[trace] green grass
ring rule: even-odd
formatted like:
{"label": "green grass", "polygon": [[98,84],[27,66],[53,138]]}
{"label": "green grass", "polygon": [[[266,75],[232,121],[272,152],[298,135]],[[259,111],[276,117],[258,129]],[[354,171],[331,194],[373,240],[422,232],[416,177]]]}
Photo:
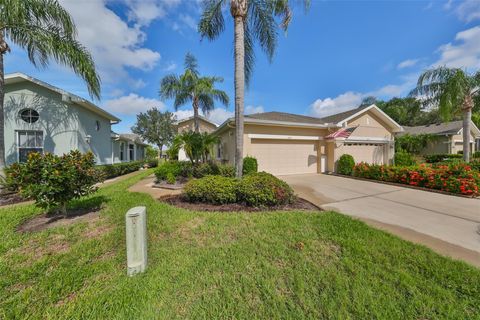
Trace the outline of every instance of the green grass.
{"label": "green grass", "polygon": [[[247,319],[261,318],[412,319],[480,319],[480,270],[463,263],[444,258],[425,248],[371,228],[360,222],[336,213],[287,212],[235,213],[204,213],[182,210],[157,202],[147,195],[127,192],[126,188],[151,172],[147,172],[101,189],[96,195],[78,202],[74,206],[90,206],[102,202],[101,220],[94,223],[81,223],[68,227],[60,227],[33,234],[15,233],[16,226],[24,220],[41,212],[30,205],[0,210],[0,319],[100,319],[242,318]],[[148,206],[149,266],[146,273],[130,278],[126,276],[124,222],[124,214],[129,208],[138,205]]]}

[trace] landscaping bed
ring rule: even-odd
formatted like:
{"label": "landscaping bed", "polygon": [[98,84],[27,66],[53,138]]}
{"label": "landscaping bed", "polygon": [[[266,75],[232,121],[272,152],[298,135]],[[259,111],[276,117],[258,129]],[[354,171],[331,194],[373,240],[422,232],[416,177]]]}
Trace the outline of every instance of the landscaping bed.
{"label": "landscaping bed", "polygon": [[27,201],[17,193],[3,193],[5,194],[0,194],[0,207],[3,206],[19,203]]}
{"label": "landscaping bed", "polygon": [[238,212],[242,211],[253,212],[259,212],[267,210],[272,211],[304,210],[313,211],[321,211],[321,209],[310,202],[304,199],[298,197],[291,203],[275,206],[264,208],[266,207],[255,207],[249,206],[243,203],[213,204],[198,202],[191,202],[185,199],[185,197],[181,195],[174,195],[172,196],[166,196],[159,199],[161,201],[177,207],[194,211],[221,212]]}

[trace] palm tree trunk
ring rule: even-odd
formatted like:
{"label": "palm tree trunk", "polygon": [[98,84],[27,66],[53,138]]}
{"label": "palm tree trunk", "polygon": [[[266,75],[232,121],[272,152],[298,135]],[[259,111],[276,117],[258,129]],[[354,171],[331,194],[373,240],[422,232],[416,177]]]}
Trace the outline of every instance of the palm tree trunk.
{"label": "palm tree trunk", "polygon": [[245,78],[245,66],[244,27],[244,20],[246,15],[247,5],[247,0],[231,0],[231,12],[234,19],[234,42],[235,70],[235,137],[236,141],[235,158],[236,175],[239,179],[243,173],[243,159],[244,117],[244,100]]}
{"label": "palm tree trunk", "polygon": [[[5,124],[4,123],[4,98],[5,94],[4,89],[4,61],[3,52],[0,52],[0,182],[4,176],[4,169],[6,165],[5,156],[5,143],[4,136],[5,138],[4,128]],[[0,32],[0,43],[4,42],[3,41],[3,36]],[[1,184],[0,186],[0,192],[1,190]]]}
{"label": "palm tree trunk", "polygon": [[194,98],[193,104],[194,118],[194,129],[196,133],[199,133],[199,117],[198,104]]}
{"label": "palm tree trunk", "polygon": [[465,108],[463,114],[463,158],[465,162],[469,162],[470,160],[470,143],[471,121],[472,109],[470,108]]}

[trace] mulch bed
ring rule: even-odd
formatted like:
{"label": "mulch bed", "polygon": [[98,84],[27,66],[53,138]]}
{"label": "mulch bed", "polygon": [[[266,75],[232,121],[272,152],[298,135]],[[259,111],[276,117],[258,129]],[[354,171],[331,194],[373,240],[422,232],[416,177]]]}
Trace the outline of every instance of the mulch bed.
{"label": "mulch bed", "polygon": [[16,193],[3,193],[5,194],[0,194],[0,207],[3,206],[19,203],[27,201],[27,200],[23,198],[19,195]]}
{"label": "mulch bed", "polygon": [[187,201],[180,195],[170,195],[159,198],[159,200],[174,206],[194,211],[223,212],[233,212],[246,211],[250,212],[267,211],[283,211],[298,210],[319,211],[323,210],[308,201],[297,197],[293,203],[287,205],[262,208],[249,206],[242,204],[229,204],[217,205],[202,203],[192,203]]}
{"label": "mulch bed", "polygon": [[99,208],[83,208],[79,209],[69,210],[67,216],[58,214],[43,214],[26,221],[17,227],[17,232],[35,232],[43,230],[60,226],[66,226],[71,225],[78,222],[88,222],[99,218],[99,214],[98,211],[102,208],[98,207]]}

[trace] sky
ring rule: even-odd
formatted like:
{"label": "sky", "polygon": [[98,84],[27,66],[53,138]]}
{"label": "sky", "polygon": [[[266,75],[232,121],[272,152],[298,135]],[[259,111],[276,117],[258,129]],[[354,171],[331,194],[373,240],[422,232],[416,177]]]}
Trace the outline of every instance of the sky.
{"label": "sky", "polygon": [[[367,96],[373,95],[381,99],[406,96],[414,86],[419,74],[425,69],[437,66],[461,67],[471,71],[480,69],[480,0],[435,1],[335,1],[312,0],[310,9],[306,11],[293,0],[293,18],[287,33],[278,29],[278,46],[271,62],[258,46],[255,50],[256,62],[251,82],[246,92],[245,113],[274,111],[287,112],[320,117],[354,108]],[[228,93],[231,102],[227,109],[219,104],[207,117],[219,124],[233,115],[234,99],[233,23],[228,10],[225,11],[226,27],[222,35],[213,42],[201,38],[197,31],[197,24],[202,11],[202,0],[60,0],[61,4],[71,13],[78,30],[78,39],[92,54],[102,81],[102,98],[94,103],[123,120],[111,128],[116,132],[127,133],[135,122],[137,114],[154,107],[175,112],[178,119],[192,116],[191,105],[174,110],[172,100],[161,101],[158,94],[160,80],[167,74],[182,74],[184,55],[189,51],[197,57],[202,75],[223,77],[225,81],[217,86]],[[22,72],[90,100],[85,84],[68,69],[53,62],[45,69],[37,69],[30,64],[24,50],[12,45],[12,52],[5,56],[6,73]]]}

